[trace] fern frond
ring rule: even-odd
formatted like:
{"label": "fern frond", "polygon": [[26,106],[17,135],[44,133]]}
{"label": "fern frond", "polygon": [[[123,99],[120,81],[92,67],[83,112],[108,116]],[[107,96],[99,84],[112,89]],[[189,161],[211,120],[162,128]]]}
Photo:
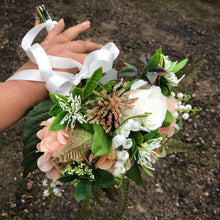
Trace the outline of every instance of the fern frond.
{"label": "fern frond", "polygon": [[120,188],[119,187],[118,202],[118,207],[117,211],[112,218],[111,216],[110,219],[112,220],[119,220],[120,218],[123,214],[126,209],[127,209],[128,205],[128,193],[129,183],[130,183],[129,179],[123,179],[123,182]]}
{"label": "fern frond", "polygon": [[56,159],[60,162],[67,162],[73,160],[77,160],[85,156],[89,149],[90,151],[91,147],[93,134],[89,132],[80,127],[77,127],[69,133],[68,141],[65,145]]}
{"label": "fern frond", "polygon": [[180,152],[185,152],[189,151],[193,149],[198,145],[196,144],[188,144],[183,142],[179,140],[174,140],[175,139],[172,139],[172,138],[162,142],[163,149],[166,153],[167,154],[175,153]]}
{"label": "fern frond", "polygon": [[192,83],[193,80],[197,74],[201,69],[201,68],[206,61],[205,59],[202,60],[189,67],[184,69],[185,70],[182,70],[176,74],[178,78],[181,78],[184,74],[185,76],[180,82],[178,86],[178,89],[182,90],[186,89],[188,85]]}
{"label": "fern frond", "polygon": [[101,209],[101,208],[105,206],[105,201],[104,203],[105,197],[105,193],[101,188],[94,186],[92,187],[92,191],[90,195],[87,199],[85,199],[83,204],[81,208],[75,212],[74,216],[74,220],[84,220],[90,215],[95,213]]}

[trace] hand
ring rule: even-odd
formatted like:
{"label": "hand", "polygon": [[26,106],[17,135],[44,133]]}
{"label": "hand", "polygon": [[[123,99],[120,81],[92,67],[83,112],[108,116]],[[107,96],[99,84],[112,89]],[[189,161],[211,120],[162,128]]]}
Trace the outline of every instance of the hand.
{"label": "hand", "polygon": [[[62,32],[64,28],[65,24],[63,20],[64,19],[61,19],[54,28],[50,31],[45,39],[41,44],[41,45],[44,49],[48,55],[56,56],[61,57],[68,58],[72,59],[81,63],[83,63],[84,59],[86,58],[87,54],[95,50],[103,48],[102,47],[102,45],[95,43],[92,42],[79,40],[73,41],[72,40],[76,38],[79,34],[84,32],[90,28],[90,22],[86,21],[70,28],[63,32]],[[16,71],[17,72],[29,69],[38,69],[37,65],[33,63],[30,60],[24,64],[21,68]],[[70,70],[70,69],[63,70],[58,69],[61,71],[76,73],[76,69],[74,69]]]}

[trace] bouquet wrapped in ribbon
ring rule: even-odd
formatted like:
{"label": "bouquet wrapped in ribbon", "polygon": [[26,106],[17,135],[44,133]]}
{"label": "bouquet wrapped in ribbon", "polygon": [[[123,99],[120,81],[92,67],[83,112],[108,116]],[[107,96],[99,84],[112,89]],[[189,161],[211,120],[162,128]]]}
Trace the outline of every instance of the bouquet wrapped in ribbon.
{"label": "bouquet wrapped in ribbon", "polygon": [[[127,63],[123,63],[122,68],[117,75],[117,70],[112,69],[112,65],[119,52],[116,46],[112,43],[105,45],[101,50],[95,51],[88,55],[83,65],[68,59],[47,56],[39,45],[31,45],[34,38],[42,28],[50,26],[52,21],[41,24],[30,30],[24,38],[22,44],[28,56],[38,64],[39,68],[38,76],[34,73],[28,77],[42,77],[47,83],[47,87],[50,92],[50,99],[39,104],[29,113],[25,124],[24,137],[25,146],[23,163],[24,169],[24,176],[38,167],[52,181],[56,184],[71,182],[74,188],[74,194],[77,201],[83,200],[88,212],[89,208],[94,210],[100,200],[99,196],[116,197],[121,196],[119,210],[115,216],[119,218],[126,206],[126,199],[125,192],[130,181],[135,181],[138,185],[142,185],[141,169],[145,171],[147,175],[153,176],[154,165],[158,158],[163,157],[168,153],[185,151],[193,148],[194,144],[185,144],[180,141],[177,134],[182,129],[182,119],[188,119],[190,113],[194,113],[200,109],[192,108],[187,102],[191,96],[178,91],[179,85],[187,78],[187,74],[195,73],[201,67],[202,61],[185,70],[181,70],[187,64],[187,59],[177,62],[173,62],[158,49],[152,57],[142,57],[143,69],[139,72],[136,67]],[[60,68],[66,67],[71,68],[76,65],[80,70],[78,74],[74,75],[51,71],[51,66],[60,64]],[[18,73],[14,77],[22,77],[22,73]]]}

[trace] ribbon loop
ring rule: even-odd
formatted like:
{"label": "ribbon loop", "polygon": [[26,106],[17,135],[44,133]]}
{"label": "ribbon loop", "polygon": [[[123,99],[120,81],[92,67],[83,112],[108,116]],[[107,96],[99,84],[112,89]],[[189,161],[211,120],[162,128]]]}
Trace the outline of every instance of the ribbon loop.
{"label": "ribbon loop", "polygon": [[[112,68],[113,62],[119,54],[119,50],[118,49],[113,42],[106,44],[102,49],[94,51],[89,54],[84,61],[83,65],[78,62],[74,60],[60,57],[52,56],[48,56],[45,51],[40,44],[36,44],[32,45],[35,38],[42,29],[45,28],[49,31],[52,29],[57,22],[49,20],[48,21],[33,28],[25,35],[22,41],[21,45],[23,49],[29,58],[32,62],[38,65],[39,70],[28,70],[19,72],[10,77],[8,80],[25,80],[46,82],[46,87],[49,92],[63,94],[67,94],[71,91],[73,87],[78,85],[82,79],[86,79],[90,77],[94,71],[100,67],[103,67],[103,70],[106,74],[101,82],[104,83],[117,78],[117,74]],[[52,71],[54,70],[52,68],[68,69],[77,67],[79,69],[79,73],[75,75],[67,72]]]}

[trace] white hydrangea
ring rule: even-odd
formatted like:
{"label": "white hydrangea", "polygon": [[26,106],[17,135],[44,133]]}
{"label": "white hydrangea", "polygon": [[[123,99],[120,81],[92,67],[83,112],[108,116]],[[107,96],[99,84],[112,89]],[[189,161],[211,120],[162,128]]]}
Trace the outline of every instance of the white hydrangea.
{"label": "white hydrangea", "polygon": [[59,196],[60,192],[60,189],[58,187],[54,187],[56,188],[53,188],[53,193],[58,196]]}
{"label": "white hydrangea", "polygon": [[179,115],[178,112],[174,112],[172,115],[174,119],[175,117],[175,120],[178,116]]}
{"label": "white hydrangea", "polygon": [[183,93],[178,93],[177,96],[177,98],[182,99],[184,97]]}
{"label": "white hydrangea", "polygon": [[188,110],[192,109],[192,106],[189,104],[188,104],[184,107]]}
{"label": "white hydrangea", "polygon": [[49,191],[50,190],[46,189],[43,191],[43,195],[44,197],[48,197],[49,195]]}
{"label": "white hydrangea", "polygon": [[124,144],[122,145],[124,149],[130,149],[132,147],[133,143],[131,138],[127,138]]}
{"label": "white hydrangea", "polygon": [[117,151],[117,160],[120,161],[125,164],[129,158],[129,153],[127,151],[123,150],[121,151]]}
{"label": "white hydrangea", "polygon": [[47,181],[49,180],[45,179],[42,181],[42,185],[45,186],[47,186]]}
{"label": "white hydrangea", "polygon": [[117,129],[116,130],[116,135],[122,135],[127,138],[129,135],[130,134],[130,130],[124,129],[126,128],[122,126]]}
{"label": "white hydrangea", "polygon": [[186,120],[189,118],[189,114],[188,113],[184,113],[182,116],[183,119]]}
{"label": "white hydrangea", "polygon": [[117,161],[115,164],[115,167],[114,165],[115,169],[113,174],[115,177],[119,177],[121,174],[125,173],[126,170],[125,169],[124,165],[121,161]]}
{"label": "white hydrangea", "polygon": [[128,131],[138,131],[144,128],[141,126],[142,122],[140,119],[136,118],[132,119],[130,119],[125,123],[122,125],[123,128]]}
{"label": "white hydrangea", "polygon": [[125,145],[127,139],[126,138],[124,135],[119,134],[119,135],[114,136],[112,140],[112,144],[116,149],[121,146],[124,145]]}

